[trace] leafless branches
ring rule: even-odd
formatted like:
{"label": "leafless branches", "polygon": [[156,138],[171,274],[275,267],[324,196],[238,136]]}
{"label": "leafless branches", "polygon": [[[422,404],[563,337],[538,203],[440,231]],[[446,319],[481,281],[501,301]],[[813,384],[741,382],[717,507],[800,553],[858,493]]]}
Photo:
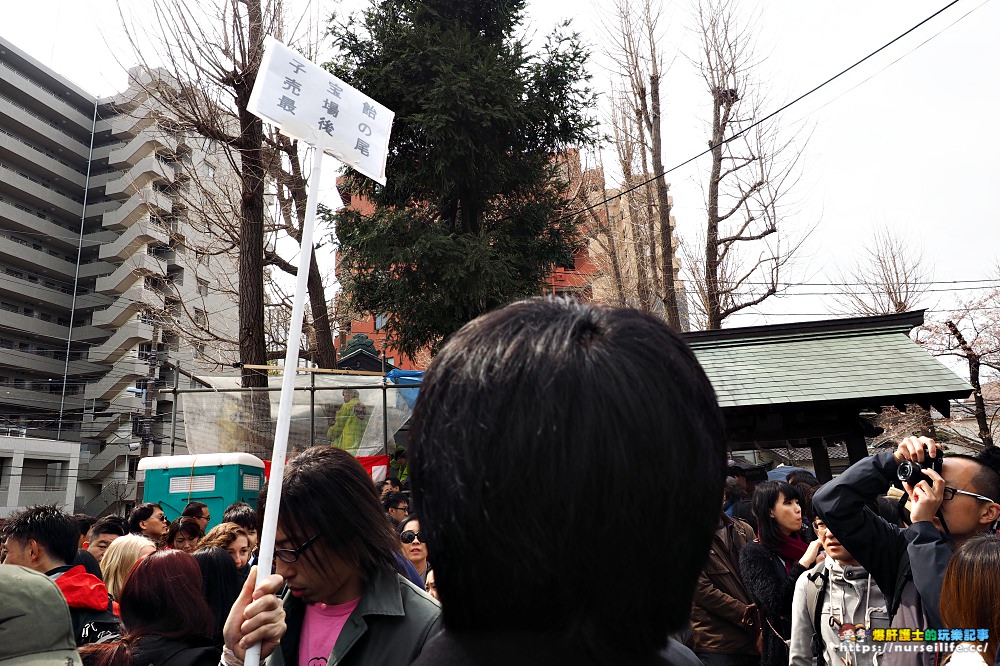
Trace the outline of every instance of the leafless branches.
{"label": "leafless branches", "polygon": [[835,299],[842,314],[862,316],[870,316],[900,313],[916,309],[927,291],[932,272],[921,253],[902,238],[894,235],[883,225],[874,231],[872,240],[865,245],[860,259],[851,267],[840,274],[839,294]]}

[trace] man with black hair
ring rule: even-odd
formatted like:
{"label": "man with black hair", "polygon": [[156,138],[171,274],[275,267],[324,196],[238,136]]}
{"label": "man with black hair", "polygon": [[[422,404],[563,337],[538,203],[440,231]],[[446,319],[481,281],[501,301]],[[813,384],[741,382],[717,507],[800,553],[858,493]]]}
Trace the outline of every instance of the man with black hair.
{"label": "man with black hair", "polygon": [[167,519],[161,507],[154,503],[144,503],[135,507],[129,515],[129,533],[142,535],[157,543],[166,534],[169,524]]}
{"label": "man with black hair", "polygon": [[[534,299],[518,302],[473,320],[449,338],[424,376],[410,428],[410,474],[421,531],[433,561],[445,629],[427,645],[417,664],[701,664],[689,650],[668,637],[686,629],[696,582],[718,522],[726,464],[723,420],[711,384],[684,340],[657,317],[631,309],[594,306],[567,299]],[[610,584],[587,584],[596,570],[609,575]]]}
{"label": "man with black hair", "polygon": [[86,572],[82,565],[70,565],[77,553],[78,527],[71,517],[61,511],[54,505],[38,505],[12,514],[3,527],[8,552],[4,564],[20,565],[44,574],[54,581],[62,592],[69,606],[78,645],[95,642],[103,637],[119,632],[119,623],[113,612],[112,604],[104,583],[98,578]]}
{"label": "man with black hair", "polygon": [[100,519],[92,525],[88,533],[87,538],[82,547],[88,551],[99,563],[108,547],[115,539],[128,533],[127,526],[119,516],[108,516]]}
{"label": "man with black hair", "polygon": [[255,551],[258,544],[258,519],[256,510],[245,502],[239,501],[228,506],[225,510],[223,516],[223,522],[229,522],[237,524],[245,530],[249,536],[250,542],[249,546],[251,551]]}
{"label": "man with black hair", "polygon": [[383,501],[383,506],[394,529],[398,527],[401,521],[405,519],[409,514],[409,499],[407,495],[401,492],[392,492]]}
{"label": "man with black hair", "polygon": [[[814,510],[843,545],[872,576],[889,601],[890,628],[922,629],[942,628],[939,603],[944,574],[954,548],[973,535],[991,530],[1000,516],[1000,455],[995,447],[976,456],[952,455],[942,458],[940,474],[932,468],[922,469],[926,478],[913,485],[901,482],[910,499],[910,526],[903,529],[884,520],[871,509],[876,497],[886,493],[891,485],[899,484],[898,469],[906,461],[921,465],[943,455],[935,440],[924,437],[907,437],[891,452],[884,452],[857,462],[837,478],[821,487],[813,497]],[[901,644],[887,643],[883,664],[934,664],[934,653],[903,652]]]}
{"label": "man with black hair", "polygon": [[210,511],[208,507],[205,503],[198,501],[191,501],[186,505],[181,514],[181,517],[189,517],[197,521],[203,531],[205,532],[209,531],[208,525],[211,519]]}
{"label": "man with black hair", "polygon": [[87,540],[87,536],[91,527],[99,520],[94,516],[82,513],[72,514],[71,517],[77,525],[79,530],[79,535],[78,548],[84,548],[83,543]]}

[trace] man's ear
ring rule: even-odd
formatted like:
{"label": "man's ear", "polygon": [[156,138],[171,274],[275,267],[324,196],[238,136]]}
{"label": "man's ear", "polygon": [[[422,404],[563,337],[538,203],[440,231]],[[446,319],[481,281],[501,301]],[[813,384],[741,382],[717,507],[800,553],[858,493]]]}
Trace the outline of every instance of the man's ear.
{"label": "man's ear", "polygon": [[82,545],[81,548],[85,550],[88,550],[89,548],[90,542],[86,540],[85,540]]}
{"label": "man's ear", "polygon": [[1000,504],[994,503],[988,503],[981,514],[979,522],[983,524],[990,525],[1000,519]]}
{"label": "man's ear", "polygon": [[29,539],[26,543],[26,546],[30,560],[34,562],[40,561],[45,555],[44,549],[39,542],[33,539]]}

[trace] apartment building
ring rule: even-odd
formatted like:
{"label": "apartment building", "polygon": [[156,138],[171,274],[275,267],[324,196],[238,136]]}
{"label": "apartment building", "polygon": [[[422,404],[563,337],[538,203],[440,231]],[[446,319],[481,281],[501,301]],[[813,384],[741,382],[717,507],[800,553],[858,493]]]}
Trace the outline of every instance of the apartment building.
{"label": "apartment building", "polygon": [[[181,131],[143,95],[139,70],[130,71],[130,89],[112,97],[97,99],[0,37],[0,471],[0,498],[10,494],[14,478],[35,478],[47,454],[62,467],[48,469],[43,487],[53,486],[52,498],[73,510],[97,514],[134,500],[134,471],[138,456],[159,453],[173,414],[171,395],[154,391],[172,381],[177,363],[190,370],[219,374],[220,363],[237,360],[236,352],[211,336],[236,337],[235,260],[231,254],[207,250],[210,233],[197,219],[195,201],[225,190],[227,163],[213,144]],[[25,501],[9,496],[0,505],[0,518]]]}

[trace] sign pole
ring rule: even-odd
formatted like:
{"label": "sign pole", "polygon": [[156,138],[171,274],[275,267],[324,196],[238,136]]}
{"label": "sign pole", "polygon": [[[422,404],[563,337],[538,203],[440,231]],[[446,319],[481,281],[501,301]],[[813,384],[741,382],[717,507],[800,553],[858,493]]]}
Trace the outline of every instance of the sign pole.
{"label": "sign pole", "polygon": [[[324,152],[322,145],[315,145],[313,154],[306,213],[302,231],[299,260],[292,312],[287,338],[287,344],[279,406],[263,524],[260,541],[256,586],[260,586],[271,573],[284,469],[287,455],[287,447],[304,310],[305,300],[308,289],[308,277],[313,251],[313,235]],[[259,666],[261,645],[256,643],[248,649],[244,661],[244,666]]]}

